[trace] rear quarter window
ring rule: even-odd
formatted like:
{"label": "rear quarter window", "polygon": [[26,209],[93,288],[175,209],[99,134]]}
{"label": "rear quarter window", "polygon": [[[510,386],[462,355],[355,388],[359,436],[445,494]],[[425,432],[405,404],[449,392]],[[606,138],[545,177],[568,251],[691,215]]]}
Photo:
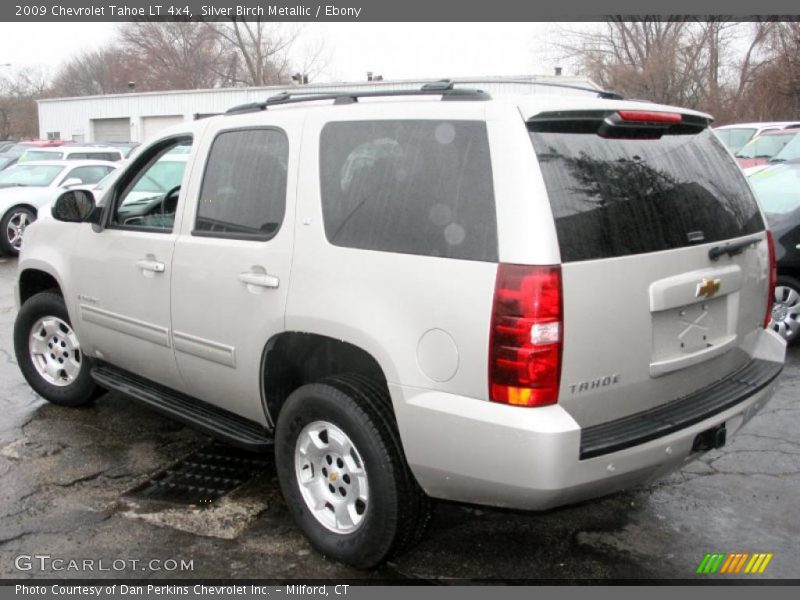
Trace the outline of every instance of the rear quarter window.
{"label": "rear quarter window", "polygon": [[328,240],[334,245],[372,250],[493,262],[497,260],[497,230],[488,138],[485,123],[472,121],[409,120],[329,122],[320,133],[320,180],[325,232]]}
{"label": "rear quarter window", "polygon": [[695,134],[664,135],[658,139],[606,139],[594,133],[531,131],[530,135],[542,172],[555,220],[563,262],[598,259],[660,251],[743,236],[763,230],[764,226],[757,204],[740,169],[711,131],[707,129]]}

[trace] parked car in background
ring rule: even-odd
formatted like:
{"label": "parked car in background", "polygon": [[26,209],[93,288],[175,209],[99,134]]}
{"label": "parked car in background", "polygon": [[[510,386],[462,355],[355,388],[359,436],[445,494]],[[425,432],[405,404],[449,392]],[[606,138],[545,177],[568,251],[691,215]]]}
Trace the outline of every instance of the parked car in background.
{"label": "parked car in background", "polygon": [[0,142],[0,153],[4,152],[6,149],[14,145],[17,142],[9,141],[2,141],[4,142]]}
{"label": "parked car in background", "polygon": [[22,155],[26,153],[28,150],[46,148],[53,148],[64,144],[59,140],[51,140],[49,141],[39,140],[14,142],[3,149],[0,154],[0,171],[10,167],[17,163]]}
{"label": "parked car in background", "polygon": [[766,164],[756,166],[744,169],[746,175],[749,176],[770,166],[791,161],[800,160],[800,136],[795,136],[774,156],[768,160]]}
{"label": "parked car in background", "polygon": [[765,164],[773,157],[781,151],[790,141],[800,133],[800,129],[786,129],[782,130],[770,130],[762,133],[753,138],[742,148],[734,154],[738,163],[743,169]]}
{"label": "parked car in background", "polygon": [[19,162],[24,163],[31,161],[56,160],[99,160],[115,162],[123,159],[124,157],[120,149],[107,146],[64,146],[56,148],[33,148],[28,150],[20,157]]}
{"label": "parked car in background", "polygon": [[19,155],[14,155],[4,152],[0,154],[0,171],[5,169],[16,164],[19,158]]}
{"label": "parked car in background", "polygon": [[135,148],[137,148],[140,144],[137,142],[102,142],[104,143],[90,144],[84,144],[90,146],[99,146],[112,147],[118,149],[122,154],[124,158],[128,158],[131,154]]}
{"label": "parked car in background", "polygon": [[780,334],[789,343],[796,343],[800,337],[800,158],[767,167],[751,175],[749,179],[773,233],[776,248],[777,274],[774,305],[772,311],[772,318],[769,327]]}
{"label": "parked car in background", "polygon": [[734,124],[717,127],[713,130],[731,152],[735,154],[754,137],[771,130],[791,129],[800,128],[800,122],[763,122],[759,123],[752,123]]}
{"label": "parked car in background", "polygon": [[0,248],[5,254],[18,255],[26,228],[37,218],[39,208],[52,200],[52,191],[64,187],[95,183],[101,180],[110,172],[117,168],[117,164],[107,161],[41,161],[15,165],[0,172]]}

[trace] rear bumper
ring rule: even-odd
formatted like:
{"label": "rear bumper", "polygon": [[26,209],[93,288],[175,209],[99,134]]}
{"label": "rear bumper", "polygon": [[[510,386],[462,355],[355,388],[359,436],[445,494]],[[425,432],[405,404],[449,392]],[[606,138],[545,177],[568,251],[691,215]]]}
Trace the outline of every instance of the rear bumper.
{"label": "rear bumper", "polygon": [[713,389],[727,385],[726,380],[707,390],[706,398],[711,398],[705,412],[694,412],[692,418],[662,429],[656,437],[642,438],[620,449],[608,448],[598,455],[581,458],[582,444],[586,450],[586,434],[572,417],[559,405],[532,409],[517,408],[444,393],[390,385],[407,460],[419,483],[428,494],[438,498],[513,508],[539,510],[600,496],[658,478],[697,458],[692,449],[697,434],[724,424],[730,437],[754,416],[773,395],[781,368],[784,349],[777,337],[770,335],[759,347],[763,355],[756,357],[758,367],[771,374],[757,385],[741,388],[739,393],[714,402]]}

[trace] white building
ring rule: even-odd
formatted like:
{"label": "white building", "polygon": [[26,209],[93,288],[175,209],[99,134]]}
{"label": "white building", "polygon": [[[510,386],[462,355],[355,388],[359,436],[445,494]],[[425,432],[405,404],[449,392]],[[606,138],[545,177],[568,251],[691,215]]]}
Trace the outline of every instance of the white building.
{"label": "white building", "polygon": [[[60,139],[81,142],[126,141],[144,141],[163,128],[180,122],[223,112],[236,105],[262,101],[282,91],[324,92],[413,89],[435,80],[420,80],[372,81],[353,83],[323,84],[284,87],[280,86],[132,93],[38,100],[40,139]],[[487,77],[465,78],[475,82],[461,87],[475,86],[493,95],[504,92],[525,93],[584,93],[566,88],[542,86],[534,83],[557,84],[598,88],[589,79],[560,76],[536,76],[526,75],[515,77]]]}

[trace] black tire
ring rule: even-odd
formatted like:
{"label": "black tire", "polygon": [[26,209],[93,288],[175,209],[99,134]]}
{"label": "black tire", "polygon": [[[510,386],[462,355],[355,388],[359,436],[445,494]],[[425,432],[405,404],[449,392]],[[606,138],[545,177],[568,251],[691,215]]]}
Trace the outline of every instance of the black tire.
{"label": "black tire", "polygon": [[[428,520],[429,500],[422,491],[407,466],[393,416],[388,393],[383,386],[357,375],[343,375],[300,387],[289,396],[278,417],[275,442],[276,466],[282,492],[295,521],[317,550],[327,556],[361,569],[377,566],[390,556],[406,550],[421,538]],[[341,429],[358,449],[368,475],[369,503],[362,524],[353,533],[337,533],[326,528],[306,506],[295,471],[295,450],[298,438],[305,426],[316,421],[326,421]]]}
{"label": "black tire", "polygon": [[[797,296],[800,296],[800,281],[793,277],[785,275],[778,275],[776,282],[776,287],[781,287],[788,288],[794,292]],[[800,328],[796,328],[792,334],[786,327],[782,333],[776,325],[774,321],[771,321],[771,327],[784,338],[789,345],[797,344],[800,339]],[[795,302],[793,310],[787,305],[787,318],[794,321],[800,320],[800,308]],[[776,296],[776,305],[779,300]]]}
{"label": "black tire", "polygon": [[5,255],[17,256],[19,253],[19,249],[13,245],[9,236],[9,225],[12,219],[19,215],[26,215],[30,223],[34,222],[37,218],[35,212],[28,208],[21,206],[16,206],[8,210],[0,221],[0,249]]}
{"label": "black tire", "polygon": [[56,317],[71,326],[69,316],[62,296],[55,292],[42,292],[34,295],[24,302],[17,316],[14,327],[14,346],[18,364],[27,382],[38,394],[53,404],[70,407],[81,406],[91,401],[99,391],[90,375],[91,360],[80,352],[80,368],[78,374],[70,384],[60,386],[50,383],[41,376],[34,365],[29,350],[29,340],[32,328],[40,318],[50,316]]}

